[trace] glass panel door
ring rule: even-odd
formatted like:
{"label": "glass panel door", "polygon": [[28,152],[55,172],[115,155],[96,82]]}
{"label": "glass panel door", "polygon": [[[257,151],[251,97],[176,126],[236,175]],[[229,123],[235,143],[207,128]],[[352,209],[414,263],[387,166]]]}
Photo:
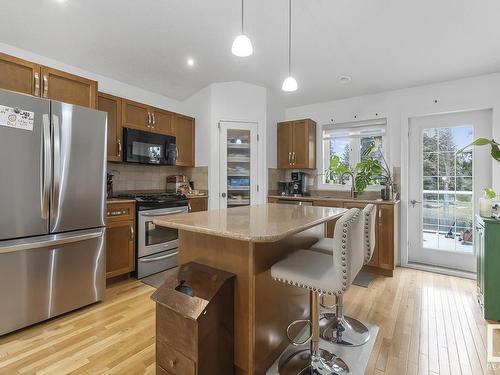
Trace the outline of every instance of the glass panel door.
{"label": "glass panel door", "polygon": [[472,148],[457,154],[457,150],[469,144],[477,137],[491,137],[491,111],[475,111],[452,114],[431,116],[411,119],[410,130],[408,232],[409,245],[408,254],[408,261],[450,268],[475,273],[476,266],[474,250],[473,224],[477,201],[483,188],[491,185],[491,160],[486,149]]}
{"label": "glass panel door", "polygon": [[257,174],[257,147],[256,130],[257,124],[243,123],[223,122],[221,128],[221,153],[220,157],[221,161],[221,207],[231,207],[246,206],[251,204],[256,200]]}

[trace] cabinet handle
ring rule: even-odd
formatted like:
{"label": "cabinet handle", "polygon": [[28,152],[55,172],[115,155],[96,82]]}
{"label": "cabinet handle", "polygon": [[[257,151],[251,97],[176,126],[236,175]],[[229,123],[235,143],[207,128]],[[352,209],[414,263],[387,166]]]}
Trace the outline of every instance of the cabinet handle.
{"label": "cabinet handle", "polygon": [[170,367],[172,368],[175,367],[176,363],[177,365],[177,359],[173,359],[175,360],[169,360],[169,362],[168,362]]}
{"label": "cabinet handle", "polygon": [[134,230],[133,226],[130,226],[130,240],[133,241],[134,239]]}
{"label": "cabinet handle", "polygon": [[292,163],[291,160],[292,152],[289,152],[288,157],[289,165],[293,164]]}
{"label": "cabinet handle", "polygon": [[177,146],[176,147],[176,159],[180,158],[179,157],[179,150]]}
{"label": "cabinet handle", "polygon": [[192,212],[192,208],[190,202],[188,204],[188,212]]}
{"label": "cabinet handle", "polygon": [[152,112],[152,128],[154,128],[156,123],[155,116],[154,112],[153,114]]}
{"label": "cabinet handle", "polygon": [[118,150],[118,157],[121,157],[122,147],[121,141],[122,140],[118,139],[118,144],[117,142]]}
{"label": "cabinet handle", "polygon": [[43,98],[48,98],[48,89],[49,89],[48,85],[49,85],[48,81],[48,77],[47,75],[43,75]]}
{"label": "cabinet handle", "polygon": [[293,150],[292,155],[292,166],[296,165],[295,164],[296,158],[296,154]]}
{"label": "cabinet handle", "polygon": [[34,94],[35,96],[39,96],[40,94],[40,77],[38,72],[35,72],[34,77]]}
{"label": "cabinet handle", "polygon": [[147,126],[150,127],[151,125],[152,120],[151,119],[151,114],[152,113],[148,112],[148,122]]}

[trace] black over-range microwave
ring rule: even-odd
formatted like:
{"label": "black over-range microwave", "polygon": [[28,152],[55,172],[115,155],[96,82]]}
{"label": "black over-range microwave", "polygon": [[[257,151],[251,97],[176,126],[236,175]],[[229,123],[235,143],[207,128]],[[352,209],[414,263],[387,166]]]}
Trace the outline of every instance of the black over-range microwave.
{"label": "black over-range microwave", "polygon": [[124,162],[159,165],[175,165],[177,156],[176,137],[151,133],[132,129],[124,128]]}

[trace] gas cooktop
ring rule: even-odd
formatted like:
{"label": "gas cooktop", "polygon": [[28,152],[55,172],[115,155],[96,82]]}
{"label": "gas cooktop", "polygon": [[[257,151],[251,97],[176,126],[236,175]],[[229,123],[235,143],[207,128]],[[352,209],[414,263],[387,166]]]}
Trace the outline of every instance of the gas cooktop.
{"label": "gas cooktop", "polygon": [[187,205],[188,199],[183,195],[175,193],[167,193],[159,192],[157,193],[127,193],[119,194],[119,198],[135,199],[139,205],[139,209],[149,207],[147,208],[168,207],[174,207],[183,205]]}

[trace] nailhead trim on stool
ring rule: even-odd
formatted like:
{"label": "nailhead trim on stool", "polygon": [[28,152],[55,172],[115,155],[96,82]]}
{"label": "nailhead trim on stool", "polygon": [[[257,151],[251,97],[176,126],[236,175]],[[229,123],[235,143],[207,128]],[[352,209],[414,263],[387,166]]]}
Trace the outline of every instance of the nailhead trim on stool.
{"label": "nailhead trim on stool", "polygon": [[342,263],[343,283],[342,289],[336,292],[321,290],[316,288],[299,282],[277,278],[273,278],[273,280],[310,290],[323,294],[332,295],[342,295],[346,291],[347,287],[348,272],[346,260],[347,234],[350,230],[353,222],[355,222],[359,215],[361,211],[355,213],[352,217],[343,224],[342,248]]}

